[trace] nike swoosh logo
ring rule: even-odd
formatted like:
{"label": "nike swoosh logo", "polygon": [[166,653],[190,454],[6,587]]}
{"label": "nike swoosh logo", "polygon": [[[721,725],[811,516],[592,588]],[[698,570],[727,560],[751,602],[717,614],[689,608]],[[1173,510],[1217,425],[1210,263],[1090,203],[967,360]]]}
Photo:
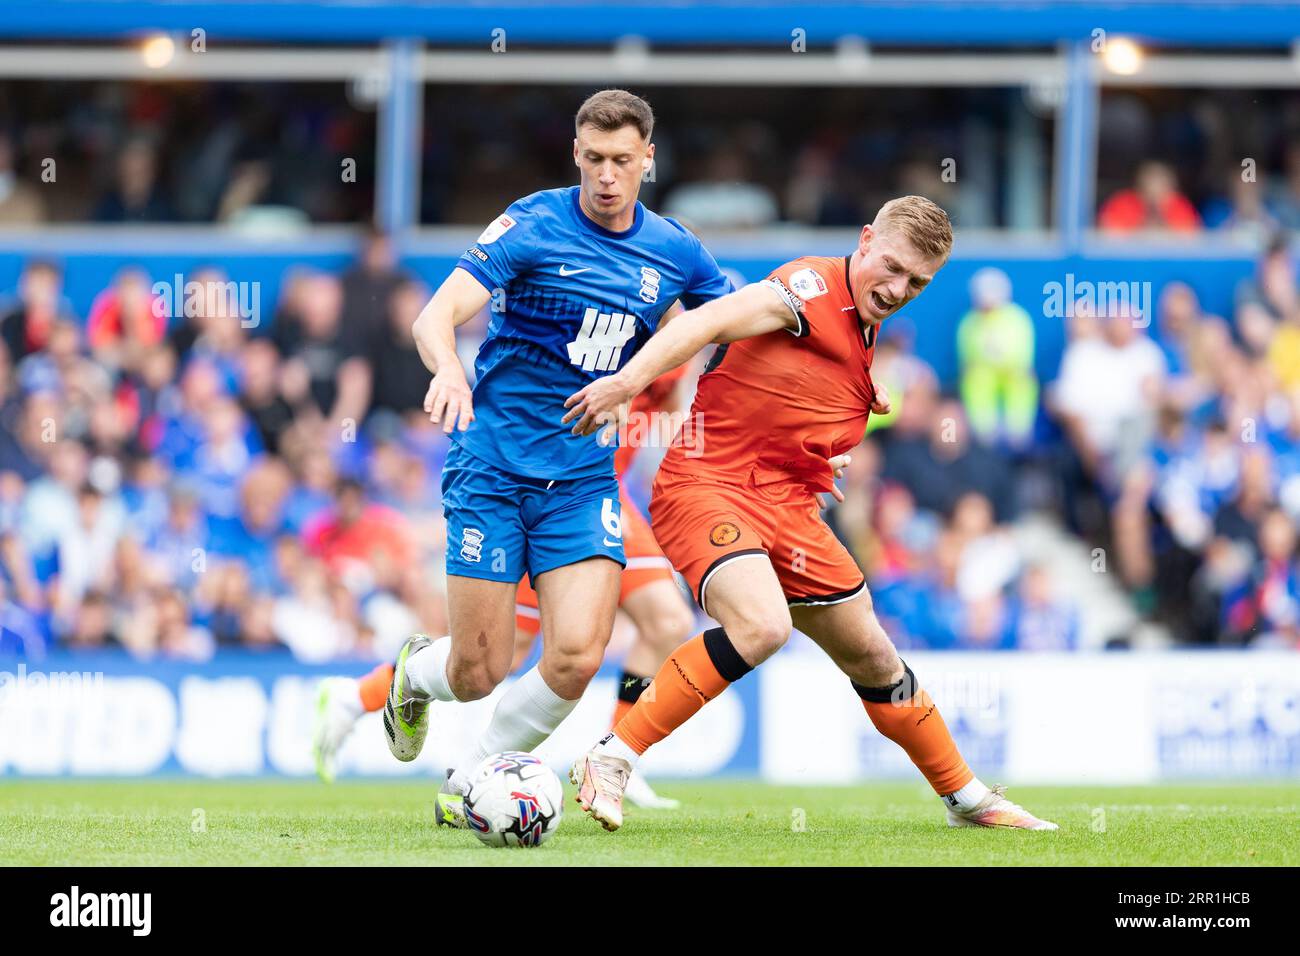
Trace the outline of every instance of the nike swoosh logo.
{"label": "nike swoosh logo", "polygon": [[582,273],[587,271],[591,271],[590,267],[579,268],[566,271],[566,266],[562,264],[559,268],[559,275],[562,277],[566,277]]}

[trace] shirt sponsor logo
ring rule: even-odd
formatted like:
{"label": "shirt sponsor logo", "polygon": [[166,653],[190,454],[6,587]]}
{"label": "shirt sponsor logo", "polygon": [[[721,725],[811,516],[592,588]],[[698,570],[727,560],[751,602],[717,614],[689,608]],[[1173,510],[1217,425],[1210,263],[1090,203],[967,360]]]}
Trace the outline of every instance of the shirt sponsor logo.
{"label": "shirt sponsor logo", "polygon": [[485,252],[476,246],[468,250],[468,254],[482,262],[486,263],[489,257]]}
{"label": "shirt sponsor logo", "polygon": [[592,306],[585,310],[583,322],[578,337],[567,345],[570,362],[586,371],[596,371],[607,372],[616,370],[619,366],[624,346],[636,331],[636,319],[634,315],[620,312],[602,313]]}

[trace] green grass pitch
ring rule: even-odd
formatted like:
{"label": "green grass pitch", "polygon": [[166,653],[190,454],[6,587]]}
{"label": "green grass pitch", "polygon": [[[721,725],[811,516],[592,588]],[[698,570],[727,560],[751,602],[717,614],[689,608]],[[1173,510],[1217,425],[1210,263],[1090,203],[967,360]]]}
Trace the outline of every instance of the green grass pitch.
{"label": "green grass pitch", "polygon": [[660,791],[684,801],[676,812],[629,811],[623,830],[609,835],[576,809],[570,789],[564,822],[547,844],[534,850],[485,848],[471,834],[432,826],[433,781],[345,781],[331,787],[307,781],[26,781],[0,779],[0,865],[585,865],[1300,865],[1300,783],[1247,785],[1169,785],[1149,787],[1014,787],[1010,795],[1037,813],[1061,824],[1059,833],[947,829],[938,800],[919,783],[828,787],[776,786],[743,781],[661,782]]}

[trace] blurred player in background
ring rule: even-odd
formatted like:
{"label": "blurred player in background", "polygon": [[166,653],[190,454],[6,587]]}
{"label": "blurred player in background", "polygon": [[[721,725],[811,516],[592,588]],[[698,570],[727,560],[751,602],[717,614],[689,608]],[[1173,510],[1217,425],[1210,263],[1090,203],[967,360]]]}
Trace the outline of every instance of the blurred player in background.
{"label": "blurred player in background", "polygon": [[[647,520],[628,496],[621,482],[642,444],[631,441],[620,446],[615,456],[615,472],[619,478],[623,537],[627,565],[621,576],[619,606],[635,625],[636,635],[624,658],[611,727],[627,713],[671,652],[690,636],[694,616],[673,579],[671,564],[656,542]],[[327,783],[333,781],[337,753],[363,713],[382,709],[393,675],[393,665],[385,662],[360,679],[343,677],[326,678],[318,688],[313,744],[318,776]],[[541,628],[537,594],[526,576],[519,584],[516,599],[516,641],[511,673],[519,672],[528,659]],[[651,423],[653,414],[673,410],[678,406],[677,393],[687,366],[678,367],[657,379],[633,400],[628,420]],[[676,809],[679,802],[659,796],[640,773],[632,774],[625,795],[633,805],[651,809]]]}
{"label": "blurred player in background", "polygon": [[1054,829],[979,780],[966,764],[936,707],[899,655],[877,619],[859,566],[818,514],[817,494],[834,490],[835,459],[861,441],[871,412],[888,413],[888,396],[871,382],[870,367],[880,324],[922,292],[949,257],[953,237],[947,214],[928,199],[909,196],[887,202],[863,232],[851,257],[802,257],[779,268],[767,279],[676,319],[621,371],[598,380],[569,398],[566,419],[580,435],[604,431],[643,384],[686,361],[711,342],[720,346],[700,380],[692,413],[707,437],[701,453],[689,461],[682,444],[672,446],[656,477],[650,510],[657,539],[696,594],[700,606],[721,625],[691,639],[673,653],[628,715],[572,768],[582,808],[611,831],[621,826],[625,785],[640,755],[785,644],[794,625],[817,642],[848,677],[875,727],[905,750],[946,806],[948,825]]}
{"label": "blurred player in background", "polygon": [[[571,432],[562,422],[565,396],[620,367],[653,335],[678,299],[690,309],[730,292],[733,286],[695,236],[637,202],[641,183],[653,164],[653,114],[645,101],[622,90],[606,90],[588,98],[576,115],[573,159],[580,172],[579,186],[538,192],[514,203],[483,232],[432,298],[414,325],[416,345],[433,377],[424,408],[452,439],[441,480],[447,528],[447,581],[450,636],[439,640],[416,634],[400,650],[383,713],[388,748],[401,761],[415,760],[427,736],[429,703],[485,698],[505,678],[514,657],[515,593],[524,573],[538,590],[543,648],[540,660],[503,694],[482,737],[449,776],[438,797],[438,822],[464,826],[463,798],[472,772],[488,754],[535,748],[571,713],[601,662],[612,630],[625,558],[613,447]],[[455,330],[491,303],[491,322],[476,361],[476,383],[472,393],[455,349]]]}

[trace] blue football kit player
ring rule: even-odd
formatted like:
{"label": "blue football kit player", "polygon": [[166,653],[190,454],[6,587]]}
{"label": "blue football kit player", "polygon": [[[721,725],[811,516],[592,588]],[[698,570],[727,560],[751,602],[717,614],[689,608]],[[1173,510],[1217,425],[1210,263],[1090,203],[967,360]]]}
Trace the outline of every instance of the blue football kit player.
{"label": "blue football kit player", "polygon": [[[656,330],[675,301],[690,308],[732,292],[732,285],[696,237],[677,223],[646,210],[636,197],[653,160],[652,114],[647,103],[625,91],[606,90],[589,98],[576,115],[573,159],[581,172],[579,186],[536,193],[514,203],[480,234],[414,324],[416,343],[433,376],[424,408],[454,441],[443,470],[450,636],[438,639],[416,634],[400,651],[383,716],[390,749],[401,761],[416,758],[427,735],[429,702],[481,700],[505,678],[513,657],[516,584],[527,573],[537,591],[544,643],[540,661],[504,693],[484,734],[443,785],[437,808],[439,823],[464,827],[463,796],[476,765],[493,752],[534,749],[571,712],[601,663],[612,628],[624,558],[613,448],[563,425],[566,398],[597,378],[618,371]],[[472,394],[456,353],[454,329],[486,309],[491,313],[488,331],[475,363],[476,379]]]}
{"label": "blue football kit player", "polygon": [[674,300],[706,302],[731,288],[693,234],[635,204],[631,226],[615,233],[592,220],[582,209],[579,186],[536,193],[512,204],[462,257],[457,265],[499,301],[475,364],[474,420],[466,431],[455,432],[442,479],[448,525],[447,573],[514,584],[525,570],[533,577],[599,555],[624,564],[612,448],[573,433],[562,421],[567,387],[577,389],[619,368],[651,336]]}

